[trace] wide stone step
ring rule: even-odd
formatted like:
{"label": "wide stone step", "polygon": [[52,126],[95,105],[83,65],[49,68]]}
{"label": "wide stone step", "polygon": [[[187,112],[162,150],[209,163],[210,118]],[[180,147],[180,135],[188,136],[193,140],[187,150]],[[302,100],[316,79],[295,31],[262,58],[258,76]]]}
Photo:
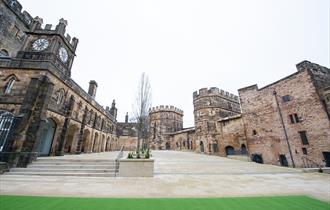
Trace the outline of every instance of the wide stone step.
{"label": "wide stone step", "polygon": [[87,165],[78,164],[80,165],[74,164],[33,164],[35,163],[28,165],[27,168],[46,168],[67,169],[65,168],[70,169],[113,169],[117,166],[115,165],[89,165],[91,164]]}
{"label": "wide stone step", "polygon": [[115,173],[79,173],[74,173],[56,172],[9,172],[5,174],[8,175],[21,175],[28,176],[32,175],[47,176],[79,176],[96,177],[114,177],[115,175]]}
{"label": "wide stone step", "polygon": [[10,169],[10,172],[37,172],[35,173],[44,172],[48,172],[50,173],[55,172],[72,173],[113,173],[115,172],[115,168],[113,169],[67,169],[49,168],[14,168]]}
{"label": "wide stone step", "polygon": [[38,158],[36,162],[78,162],[83,163],[81,162],[86,163],[115,163],[115,160],[98,159],[54,159],[48,158],[42,159]]}

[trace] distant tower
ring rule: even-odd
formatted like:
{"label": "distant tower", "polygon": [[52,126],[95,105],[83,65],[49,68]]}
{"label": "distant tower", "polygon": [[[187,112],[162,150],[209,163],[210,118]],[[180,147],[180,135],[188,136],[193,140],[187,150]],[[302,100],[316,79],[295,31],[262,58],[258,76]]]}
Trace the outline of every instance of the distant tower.
{"label": "distant tower", "polygon": [[125,118],[125,123],[128,123],[128,116],[129,118],[128,113],[127,111]]}
{"label": "distant tower", "polygon": [[117,116],[117,110],[115,100],[113,100],[112,105],[110,111],[110,113],[116,120]]}
{"label": "distant tower", "polygon": [[232,94],[219,89],[215,87],[209,89],[205,88],[200,89],[198,93],[196,90],[193,94],[194,113],[196,140],[196,144],[198,148],[200,146],[199,151],[207,153],[218,153],[218,143],[215,137],[217,133],[216,124],[219,119],[239,114],[241,113],[239,101],[238,96]]}
{"label": "distant tower", "polygon": [[96,97],[96,93],[98,85],[97,84],[95,80],[91,80],[89,83],[89,85],[88,94],[94,98]]}
{"label": "distant tower", "polygon": [[150,109],[149,112],[149,146],[153,149],[165,149],[165,145],[167,141],[166,137],[168,133],[172,133],[183,129],[183,111],[173,106],[165,106],[161,105],[163,106],[158,106]]}

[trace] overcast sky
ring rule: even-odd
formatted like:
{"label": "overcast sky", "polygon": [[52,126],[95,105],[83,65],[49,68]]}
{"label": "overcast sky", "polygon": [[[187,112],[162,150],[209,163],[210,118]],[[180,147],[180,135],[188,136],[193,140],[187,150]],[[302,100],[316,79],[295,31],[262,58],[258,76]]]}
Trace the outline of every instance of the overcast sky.
{"label": "overcast sky", "polygon": [[93,1],[73,0],[20,0],[24,10],[28,11],[33,17],[37,16],[42,17],[45,23],[57,24],[62,17],[68,20],[67,33],[80,39],[71,77],[87,91],[89,80],[96,80],[98,84],[96,99],[103,106],[111,105],[112,100],[116,99],[118,111],[118,120],[123,122],[125,113],[131,111],[139,78],[142,72],[146,72],[151,82],[153,98],[153,105],[173,105],[184,110],[184,127],[193,126],[193,112],[192,95],[194,91],[204,87],[217,87],[237,95],[237,89],[255,84],[261,87],[295,72],[295,64],[307,60],[329,67],[329,36],[329,13],[330,7],[329,0],[167,0],[99,0]]}

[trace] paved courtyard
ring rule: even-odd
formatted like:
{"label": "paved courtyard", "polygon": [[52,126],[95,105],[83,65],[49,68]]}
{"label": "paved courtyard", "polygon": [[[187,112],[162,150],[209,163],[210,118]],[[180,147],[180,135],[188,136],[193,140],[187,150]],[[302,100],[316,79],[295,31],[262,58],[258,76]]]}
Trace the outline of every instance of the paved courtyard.
{"label": "paved courtyard", "polygon": [[[217,197],[240,196],[295,195],[306,195],[330,202],[330,175],[315,173],[303,173],[300,169],[296,169],[259,164],[206,155],[187,152],[165,151],[153,151],[153,158],[155,158],[155,177],[149,178],[94,177],[52,176],[0,175],[0,194],[21,195],[73,196],[88,197]],[[118,152],[106,152],[102,153],[77,155],[67,155],[63,157],[47,157],[51,159],[114,159]]]}

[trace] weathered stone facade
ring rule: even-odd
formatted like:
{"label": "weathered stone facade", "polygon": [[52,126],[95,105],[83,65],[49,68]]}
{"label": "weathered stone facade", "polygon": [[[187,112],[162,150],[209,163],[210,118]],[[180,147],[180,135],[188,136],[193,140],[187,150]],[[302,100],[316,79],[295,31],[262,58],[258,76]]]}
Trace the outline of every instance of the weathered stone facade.
{"label": "weathered stone facade", "polygon": [[137,123],[128,121],[128,112],[125,117],[125,122],[119,122],[118,121],[117,126],[118,145],[124,149],[122,150],[129,151],[135,151],[137,147],[138,135]]}
{"label": "weathered stone facade", "polygon": [[[193,93],[194,115],[195,123],[196,147],[196,151],[208,154],[219,154],[224,155],[224,153],[219,151],[223,151],[225,149],[219,147],[222,143],[220,145],[220,138],[224,135],[218,132],[222,130],[217,128],[217,123],[220,119],[235,115],[240,114],[240,106],[238,98],[239,97],[214,87],[209,89],[203,88]],[[236,141],[236,138],[231,140],[225,140],[230,142],[232,141]],[[233,142],[228,146],[237,144]]]}
{"label": "weathered stone facade", "polygon": [[167,134],[178,131],[183,129],[183,111],[173,106],[163,106],[151,108],[149,112],[149,147],[153,149],[169,149],[171,144],[169,141],[169,138]]}
{"label": "weathered stone facade", "polygon": [[182,120],[183,112],[173,107],[156,107],[150,111],[150,134],[149,136],[152,148],[159,149],[187,150],[209,154],[213,154],[223,156],[238,154],[247,154],[246,140],[240,113],[240,107],[238,97],[217,88],[208,89],[204,88],[197,93],[196,91],[193,95],[195,122],[195,127],[182,129]]}
{"label": "weathered stone facade", "polygon": [[[111,109],[105,109],[95,101],[96,88],[92,95],[88,94],[70,78],[71,69],[78,41],[75,37],[71,40],[69,35],[64,36],[67,23],[62,18],[54,30],[48,23],[45,28],[41,28],[42,20],[38,18],[33,19],[25,12],[21,13],[21,6],[17,1],[7,0],[0,0],[1,18],[0,50],[9,54],[0,56],[0,109],[14,116],[19,119],[14,132],[6,140],[1,142],[2,152],[34,152],[40,155],[62,155],[66,153],[97,152],[110,150],[112,142],[116,143],[116,115],[117,109],[112,105]],[[19,37],[12,37],[12,28],[18,28],[23,34]],[[18,160],[12,164],[19,164],[24,165],[28,160]],[[95,85],[96,81],[92,81],[90,85]]]}
{"label": "weathered stone facade", "polygon": [[319,165],[325,165],[324,161],[327,156],[329,165],[330,145],[330,127],[329,114],[327,110],[329,103],[326,99],[330,85],[330,70],[324,67],[305,61],[297,65],[298,72],[297,72],[267,86],[259,89],[257,85],[250,86],[239,90],[239,94],[241,102],[243,119],[246,132],[249,151],[254,161],[277,165],[286,165],[299,167],[303,167],[310,162],[314,163],[315,167]]}

